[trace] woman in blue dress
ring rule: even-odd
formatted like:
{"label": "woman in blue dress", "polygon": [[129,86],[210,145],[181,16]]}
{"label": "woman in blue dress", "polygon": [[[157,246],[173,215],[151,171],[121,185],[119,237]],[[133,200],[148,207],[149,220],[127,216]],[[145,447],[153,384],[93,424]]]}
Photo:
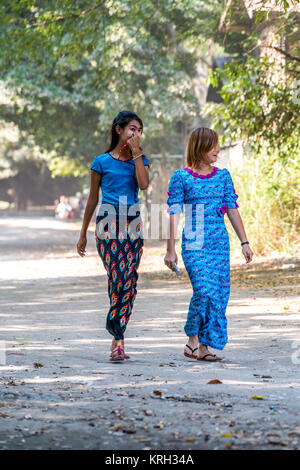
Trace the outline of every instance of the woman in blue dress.
{"label": "woman in blue dress", "polygon": [[80,256],[85,256],[87,240],[86,235],[89,224],[98,202],[100,186],[102,195],[102,200],[97,213],[95,234],[97,250],[107,272],[108,280],[108,292],[110,304],[106,322],[106,329],[113,336],[110,359],[114,361],[121,361],[130,357],[125,354],[124,345],[124,335],[132,310],[137,291],[138,269],[143,250],[143,239],[138,201],[138,189],[147,189],[149,182],[149,164],[140,147],[140,139],[143,129],[143,124],[141,120],[135,113],[128,111],[122,111],[114,119],[111,130],[111,143],[106,152],[94,158],[91,167],[91,174],[90,193],[88,198],[84,215],[80,238],[77,244],[77,251]]}
{"label": "woman in blue dress", "polygon": [[185,207],[185,223],[182,235],[182,257],[193,288],[193,295],[191,299],[186,323],[184,329],[189,341],[184,349],[185,356],[199,360],[212,361],[218,361],[223,359],[209,351],[208,346],[222,351],[227,342],[227,320],[225,315],[230,293],[230,249],[229,238],[224,219],[225,212],[241,242],[242,251],[247,263],[252,261],[253,253],[249,245],[241,217],[238,210],[237,197],[231,175],[226,168],[221,169],[213,165],[217,160],[219,151],[218,134],[211,129],[201,127],[196,129],[190,134],[187,151],[187,167],[182,170],[175,171],[169,183],[168,202],[170,217],[170,232],[165,259],[165,264],[174,271],[174,263],[178,263],[175,249],[176,227],[179,215]]}

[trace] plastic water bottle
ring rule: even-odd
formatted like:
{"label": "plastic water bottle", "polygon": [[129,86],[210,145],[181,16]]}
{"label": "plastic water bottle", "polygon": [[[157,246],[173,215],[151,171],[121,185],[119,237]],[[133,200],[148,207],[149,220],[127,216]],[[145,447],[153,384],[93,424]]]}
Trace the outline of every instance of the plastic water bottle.
{"label": "plastic water bottle", "polygon": [[177,276],[177,278],[180,278],[181,276],[180,270],[176,263],[173,263],[173,265],[175,272]]}

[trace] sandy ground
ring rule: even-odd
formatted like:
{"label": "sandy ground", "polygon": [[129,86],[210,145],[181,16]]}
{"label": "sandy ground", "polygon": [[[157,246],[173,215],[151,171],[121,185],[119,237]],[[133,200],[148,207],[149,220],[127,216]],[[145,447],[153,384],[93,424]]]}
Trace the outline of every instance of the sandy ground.
{"label": "sandy ground", "polygon": [[76,254],[75,246],[78,238],[80,223],[58,221],[50,218],[2,217],[0,218],[1,290],[0,368],[1,374],[0,397],[0,449],[288,449],[300,449],[300,375],[299,258],[257,258],[249,267],[241,257],[232,260],[232,285],[230,301],[227,309],[229,342],[222,354],[224,362],[212,364],[188,359],[182,355],[186,340],[183,329],[192,288],[184,274],[180,281],[162,265],[162,245],[146,243],[140,271],[139,290],[133,315],[127,329],[126,348],[132,359],[115,365],[109,361],[110,337],[104,328],[108,303],[106,274],[96,251],[92,225],[89,233],[88,252],[84,260]]}

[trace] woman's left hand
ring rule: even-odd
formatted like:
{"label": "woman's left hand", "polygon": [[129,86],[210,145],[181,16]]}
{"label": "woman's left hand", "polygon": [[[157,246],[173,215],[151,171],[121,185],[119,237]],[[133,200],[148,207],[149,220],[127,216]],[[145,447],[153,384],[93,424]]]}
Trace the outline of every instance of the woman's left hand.
{"label": "woman's left hand", "polygon": [[251,262],[253,257],[253,253],[249,245],[247,244],[245,245],[243,245],[242,250],[243,255],[245,256],[246,262],[246,263],[250,263]]}
{"label": "woman's left hand", "polygon": [[127,143],[130,148],[132,152],[132,153],[136,153],[140,152],[140,136],[138,135],[134,135],[128,139],[127,142]]}

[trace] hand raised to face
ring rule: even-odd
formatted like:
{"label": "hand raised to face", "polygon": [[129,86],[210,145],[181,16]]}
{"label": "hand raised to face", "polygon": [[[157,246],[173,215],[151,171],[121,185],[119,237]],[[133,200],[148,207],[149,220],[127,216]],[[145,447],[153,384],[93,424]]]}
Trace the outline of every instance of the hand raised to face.
{"label": "hand raised to face", "polygon": [[140,150],[140,135],[134,135],[134,134],[127,140],[127,144],[130,148],[133,153]]}

